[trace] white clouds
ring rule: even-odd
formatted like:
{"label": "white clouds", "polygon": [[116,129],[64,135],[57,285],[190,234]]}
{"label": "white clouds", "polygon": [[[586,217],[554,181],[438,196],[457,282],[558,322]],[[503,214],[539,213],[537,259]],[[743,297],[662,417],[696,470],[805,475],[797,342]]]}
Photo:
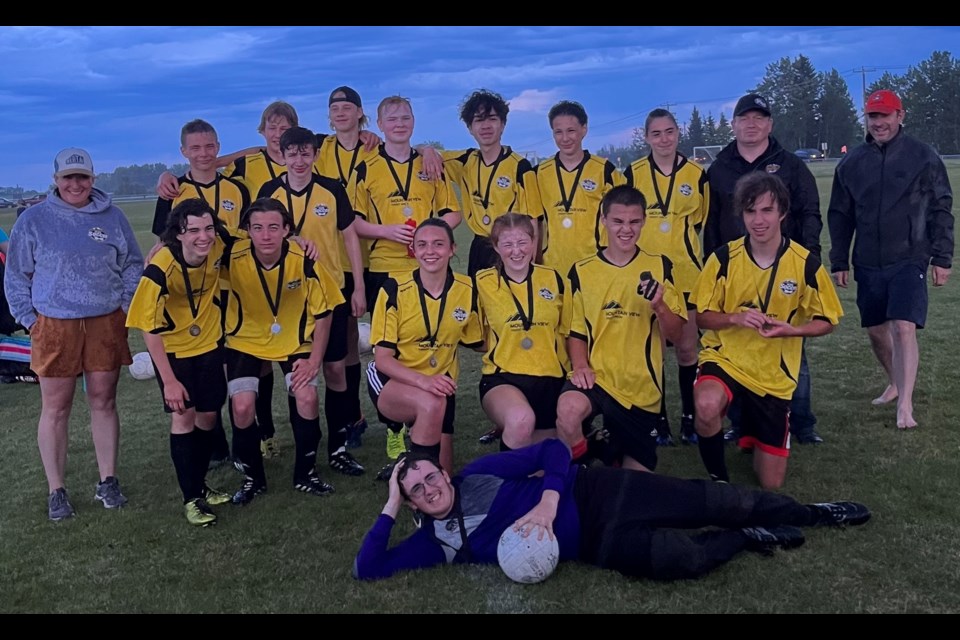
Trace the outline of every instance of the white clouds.
{"label": "white clouds", "polygon": [[560,99],[560,91],[555,89],[548,90],[544,91],[536,89],[525,89],[516,96],[508,100],[511,112],[523,112],[546,113],[550,107]]}
{"label": "white clouds", "polygon": [[157,70],[176,70],[186,68],[208,66],[226,62],[236,62],[251,54],[251,49],[261,44],[259,38],[250,32],[233,32],[207,33],[191,31],[193,37],[159,42],[151,42],[127,46],[101,49],[97,57],[104,62],[117,62],[127,66],[135,66],[143,70],[142,65],[148,65]]}

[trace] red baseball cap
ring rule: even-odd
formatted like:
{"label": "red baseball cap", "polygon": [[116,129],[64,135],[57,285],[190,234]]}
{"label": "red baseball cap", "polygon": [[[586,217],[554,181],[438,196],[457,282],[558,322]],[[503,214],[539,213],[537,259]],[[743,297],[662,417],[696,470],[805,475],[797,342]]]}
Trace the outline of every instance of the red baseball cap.
{"label": "red baseball cap", "polygon": [[866,101],[864,111],[867,114],[872,113],[889,114],[894,112],[904,110],[900,98],[892,91],[883,89],[876,91],[869,96]]}

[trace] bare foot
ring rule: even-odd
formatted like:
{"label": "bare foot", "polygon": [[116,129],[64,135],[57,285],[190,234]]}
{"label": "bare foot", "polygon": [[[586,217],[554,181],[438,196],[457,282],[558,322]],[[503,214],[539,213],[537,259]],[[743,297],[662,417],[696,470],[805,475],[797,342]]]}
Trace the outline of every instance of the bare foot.
{"label": "bare foot", "polygon": [[888,385],[881,395],[871,401],[871,405],[881,405],[886,404],[898,398],[898,391],[895,385]]}
{"label": "bare foot", "polygon": [[912,415],[912,408],[902,408],[898,407],[897,416],[897,425],[898,429],[903,430],[912,429],[918,426]]}

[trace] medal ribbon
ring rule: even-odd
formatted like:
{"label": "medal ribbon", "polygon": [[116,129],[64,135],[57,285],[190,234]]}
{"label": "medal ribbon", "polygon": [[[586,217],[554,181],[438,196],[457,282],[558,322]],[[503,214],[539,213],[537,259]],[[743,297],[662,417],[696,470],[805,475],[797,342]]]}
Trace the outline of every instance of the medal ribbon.
{"label": "medal ribbon", "polygon": [[586,153],[578,168],[571,191],[569,199],[566,196],[561,169],[562,164],[558,153],[556,157],[555,166],[556,172],[561,198],[561,203],[564,207],[564,211],[568,214],[572,205],[580,180],[584,168],[589,157]]}
{"label": "medal ribbon", "polygon": [[278,277],[275,297],[271,296],[267,282],[263,273],[263,268],[255,253],[252,253],[255,265],[262,289],[274,318],[275,323],[278,315],[282,293],[285,268],[285,260],[287,248],[285,243],[280,255]]}
{"label": "medal ribbon", "polygon": [[532,263],[528,268],[528,273],[526,279],[529,314],[525,312],[519,300],[513,292],[510,286],[510,282],[504,270],[501,267],[501,275],[506,283],[506,288],[514,302],[525,331],[529,331],[532,325],[534,312],[534,300],[532,276],[533,270]]}
{"label": "medal ribbon", "polygon": [[421,281],[419,275],[419,269],[415,273],[418,286],[418,294],[427,335],[431,348],[435,347],[447,300],[447,295],[452,284],[453,279],[451,273],[448,274],[440,299],[439,312],[437,318],[437,323],[435,331],[431,331],[431,323],[426,301],[426,295]]}
{"label": "medal ribbon", "polygon": [[673,166],[667,190],[667,196],[665,202],[662,197],[658,185],[658,181],[656,173],[656,165],[653,159],[652,152],[649,158],[649,163],[651,175],[651,179],[657,201],[661,208],[661,213],[665,218],[669,212],[669,205],[672,198],[679,160],[679,154],[675,154],[673,162]]}

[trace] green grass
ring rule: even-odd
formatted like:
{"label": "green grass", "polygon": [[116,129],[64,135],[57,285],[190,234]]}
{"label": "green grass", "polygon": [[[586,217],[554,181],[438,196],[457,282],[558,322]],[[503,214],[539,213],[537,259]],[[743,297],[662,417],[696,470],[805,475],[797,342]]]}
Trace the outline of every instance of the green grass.
{"label": "green grass", "polygon": [[[894,407],[872,407],[870,401],[883,387],[881,371],[872,358],[850,289],[840,293],[847,315],[835,334],[808,343],[814,386],[814,405],[825,446],[793,448],[785,491],[802,500],[857,499],[871,506],[875,517],[866,526],[847,530],[809,530],[806,546],[768,559],[748,553],[701,580],[666,584],[626,579],[615,573],[573,563],[563,564],[548,582],[528,587],[510,583],[496,567],[449,567],[402,575],[380,583],[362,584],[349,577],[354,553],[385,500],[385,488],[370,476],[383,462],[383,428],[374,421],[357,456],[370,472],[361,479],[322,474],[336,485],[337,494],[322,500],[299,495],[290,486],[293,444],[282,401],[274,404],[283,457],[266,462],[271,491],[247,508],[221,507],[218,527],[199,531],[185,525],[168,450],[168,421],[162,413],[155,381],[137,382],[123,372],[118,396],[123,435],[119,473],[131,506],[109,513],[92,500],[97,471],[81,393],[71,421],[68,485],[80,517],[54,525],[45,519],[46,486],[35,443],[40,391],[34,385],[0,385],[0,480],[4,500],[0,512],[0,611],[5,612],[583,612],[639,613],[668,612],[959,612],[960,468],[960,363],[953,320],[960,309],[960,281],[931,291],[929,326],[921,332],[921,365],[915,401],[920,430],[897,432]],[[477,399],[479,355],[464,350],[456,441],[458,465],[490,449],[475,443],[488,426]],[[695,448],[661,450],[660,472],[686,477],[705,476]],[[152,203],[123,204],[145,249],[151,244]],[[753,483],[749,457],[727,450],[733,481]],[[833,164],[814,164],[825,212]],[[212,485],[234,489],[240,479],[231,469],[211,473]],[[670,415],[679,416],[674,366],[668,365]],[[469,237],[460,229],[461,269],[465,270]],[[953,184],[960,187],[960,162],[949,165]],[[412,530],[410,518],[401,516],[397,534]],[[0,225],[9,230],[14,214],[3,212]],[[364,392],[365,414],[375,415]],[[134,350],[144,349],[138,336],[132,339]]]}

